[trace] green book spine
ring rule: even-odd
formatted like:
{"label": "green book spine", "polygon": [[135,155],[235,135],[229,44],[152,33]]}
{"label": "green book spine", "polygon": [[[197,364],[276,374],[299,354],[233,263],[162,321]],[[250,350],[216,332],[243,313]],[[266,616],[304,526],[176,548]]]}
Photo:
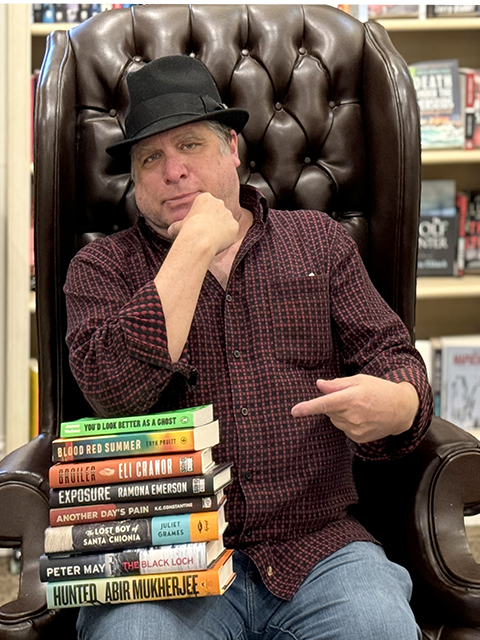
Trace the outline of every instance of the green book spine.
{"label": "green book spine", "polygon": [[62,422],[60,428],[60,437],[65,438],[99,435],[133,433],[149,431],[159,431],[178,428],[184,428],[200,426],[213,421],[213,406],[210,404],[176,411],[139,416],[134,416],[111,418],[86,418],[71,422]]}

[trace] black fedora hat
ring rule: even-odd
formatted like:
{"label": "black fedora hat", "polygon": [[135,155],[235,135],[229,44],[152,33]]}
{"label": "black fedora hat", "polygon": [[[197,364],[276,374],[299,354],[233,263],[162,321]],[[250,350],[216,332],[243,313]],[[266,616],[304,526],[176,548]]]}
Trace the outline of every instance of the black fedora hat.
{"label": "black fedora hat", "polygon": [[180,55],[173,55],[151,61],[138,71],[128,74],[127,81],[130,97],[130,101],[125,120],[126,136],[124,140],[106,149],[107,153],[117,159],[125,159],[132,146],[144,139],[162,132],[190,123],[208,120],[215,120],[225,124],[240,133],[249,118],[248,111],[236,108],[228,108],[223,104],[217,87],[210,73],[203,63],[192,57]]}

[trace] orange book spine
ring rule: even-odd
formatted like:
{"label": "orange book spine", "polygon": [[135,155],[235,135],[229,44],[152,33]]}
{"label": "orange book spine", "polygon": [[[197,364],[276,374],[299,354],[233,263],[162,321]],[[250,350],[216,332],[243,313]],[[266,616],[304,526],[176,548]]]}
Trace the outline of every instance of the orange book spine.
{"label": "orange book spine", "polygon": [[58,463],[50,467],[49,474],[50,488],[57,488],[137,481],[141,480],[202,474],[206,471],[205,464],[206,455],[210,450],[206,449],[190,453],[181,453],[169,455],[135,457],[99,460],[74,463]]}

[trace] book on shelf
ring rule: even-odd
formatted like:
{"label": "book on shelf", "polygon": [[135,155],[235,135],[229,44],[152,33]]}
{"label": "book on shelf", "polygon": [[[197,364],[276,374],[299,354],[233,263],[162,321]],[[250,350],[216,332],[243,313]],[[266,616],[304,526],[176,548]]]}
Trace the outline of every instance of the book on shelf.
{"label": "book on shelf", "polygon": [[470,150],[480,148],[480,69],[461,67],[459,70],[460,86],[465,132],[465,149]]}
{"label": "book on shelf", "polygon": [[96,503],[92,505],[57,508],[51,508],[49,512],[50,527],[72,525],[89,522],[100,522],[159,516],[167,514],[171,515],[218,510],[225,500],[224,490],[220,489],[216,494],[208,496],[200,496],[173,500],[169,499],[151,500],[138,500],[134,502],[102,504]]}
{"label": "book on shelf", "polygon": [[95,436],[79,437],[74,439],[60,438],[55,439],[52,444],[52,456],[53,462],[70,462],[122,456],[134,456],[186,451],[196,451],[214,446],[219,443],[219,425],[217,420],[204,425],[185,429],[180,428],[168,431],[148,432]]}
{"label": "book on shelf", "polygon": [[425,364],[427,372],[428,380],[431,385],[433,377],[432,343],[430,339],[417,339],[415,342],[415,347],[420,354]]}
{"label": "book on shelf", "polygon": [[206,570],[225,550],[222,537],[215,540],[204,542],[120,550],[121,551],[93,554],[72,554],[60,556],[49,556],[42,554],[39,561],[40,575],[41,582],[127,576],[165,573],[175,571],[181,572]]}
{"label": "book on shelf", "polygon": [[46,555],[71,552],[98,551],[107,551],[116,549],[152,546],[158,546],[166,544],[182,544],[192,542],[203,542],[217,539],[222,536],[226,528],[224,504],[217,511],[188,514],[167,515],[163,516],[106,522],[50,527],[45,528],[44,549]]}
{"label": "book on shelf", "polygon": [[432,350],[433,372],[432,389],[434,397],[434,413],[466,430],[480,433],[480,335],[468,336],[446,336],[432,339]]}
{"label": "book on shelf", "polygon": [[233,550],[226,550],[210,568],[204,571],[192,571],[134,576],[128,576],[120,578],[101,578],[85,580],[73,580],[47,583],[47,607],[53,609],[104,604],[114,604],[194,597],[203,597],[223,594],[233,581],[235,577],[233,566]]}
{"label": "book on shelf", "polygon": [[51,488],[59,488],[67,486],[82,486],[96,484],[103,484],[107,481],[114,483],[171,477],[177,477],[203,474],[214,465],[212,449],[208,448],[198,451],[177,453],[153,456],[146,456],[127,458],[111,458],[85,462],[63,463],[56,463],[49,468],[49,482]]}
{"label": "book on shelf", "polygon": [[419,18],[420,6],[419,4],[367,4],[368,12],[368,19],[375,20],[375,19],[398,18]]}
{"label": "book on shelf", "polygon": [[467,210],[465,225],[465,274],[480,274],[480,190],[472,190],[468,192],[462,192],[461,197],[466,198]]}
{"label": "book on shelf", "polygon": [[461,4],[447,5],[439,4],[437,5],[426,5],[426,12],[427,18],[437,18],[468,17],[478,17],[480,5],[465,5]]}
{"label": "book on shelf", "polygon": [[[418,265],[418,276],[450,276],[457,275],[459,271],[457,260],[458,252],[458,216],[457,207],[456,184],[454,180],[422,180],[421,187],[421,196],[419,230]],[[464,269],[462,264],[460,270]]]}
{"label": "book on shelf", "polygon": [[30,384],[30,439],[34,439],[39,433],[39,395],[38,362],[38,358],[30,358],[29,364]]}
{"label": "book on shelf", "polygon": [[465,133],[460,92],[459,67],[457,59],[423,61],[408,65],[415,87],[420,115],[422,149],[464,148]]}
{"label": "book on shelf", "polygon": [[230,483],[232,478],[232,466],[229,462],[215,465],[203,474],[165,479],[152,480],[89,486],[50,489],[50,508],[67,507],[108,503],[129,502],[136,500],[176,499],[188,497],[207,496],[215,494]]}
{"label": "book on shelf", "polygon": [[60,426],[60,438],[68,438],[98,435],[128,433],[138,433],[144,431],[153,431],[195,427],[204,425],[213,421],[213,406],[210,404],[148,415],[109,418],[85,418],[74,421],[62,422]]}

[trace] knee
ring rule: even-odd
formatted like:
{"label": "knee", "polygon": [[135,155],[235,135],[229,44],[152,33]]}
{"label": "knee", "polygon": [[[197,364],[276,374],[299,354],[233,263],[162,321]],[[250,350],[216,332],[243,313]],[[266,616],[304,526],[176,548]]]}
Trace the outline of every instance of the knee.
{"label": "knee", "polygon": [[365,598],[360,598],[356,603],[352,603],[351,616],[348,635],[354,632],[354,636],[350,635],[350,638],[354,637],[360,640],[418,640],[422,637],[411,609],[407,601],[398,602],[398,598],[390,598],[388,593],[382,593],[370,598],[365,603]]}

